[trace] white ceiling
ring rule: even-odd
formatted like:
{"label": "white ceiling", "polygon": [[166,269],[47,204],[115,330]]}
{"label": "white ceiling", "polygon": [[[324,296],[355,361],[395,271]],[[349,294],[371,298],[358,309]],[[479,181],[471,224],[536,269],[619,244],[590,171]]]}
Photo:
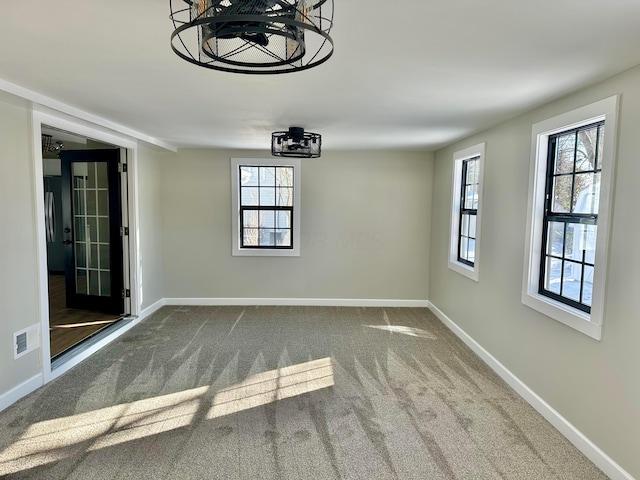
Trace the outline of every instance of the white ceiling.
{"label": "white ceiling", "polygon": [[323,134],[323,149],[359,149],[398,148],[432,150],[566,93],[640,64],[640,0],[428,0],[335,0],[334,29],[335,54],[325,64],[307,71],[283,75],[255,76],[212,71],[183,61],[170,50],[169,2],[165,0],[32,0],[5,4],[0,20],[0,87],[14,84],[175,146],[196,146],[253,149],[269,149],[271,132],[297,126]]}

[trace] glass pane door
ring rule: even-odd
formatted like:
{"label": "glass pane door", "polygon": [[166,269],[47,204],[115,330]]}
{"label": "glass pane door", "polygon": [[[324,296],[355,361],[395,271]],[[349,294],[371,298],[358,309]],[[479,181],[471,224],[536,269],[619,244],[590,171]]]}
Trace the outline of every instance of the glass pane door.
{"label": "glass pane door", "polygon": [[118,149],[88,150],[66,151],[60,153],[62,165],[63,241],[65,248],[65,276],[67,307],[116,314],[124,314],[123,285],[123,238],[120,231],[122,224],[121,187],[121,175],[118,170],[120,153]]}
{"label": "glass pane door", "polygon": [[80,294],[98,296],[111,296],[111,280],[109,242],[110,237],[109,224],[109,182],[106,163],[98,162],[75,162],[72,166],[73,211],[75,236],[74,240],[75,262],[76,293]]}

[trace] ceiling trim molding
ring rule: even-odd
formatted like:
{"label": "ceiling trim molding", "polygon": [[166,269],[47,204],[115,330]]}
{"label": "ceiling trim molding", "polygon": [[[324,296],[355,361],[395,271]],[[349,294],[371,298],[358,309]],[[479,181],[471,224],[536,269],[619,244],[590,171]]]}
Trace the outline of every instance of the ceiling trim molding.
{"label": "ceiling trim molding", "polygon": [[162,148],[173,152],[177,152],[176,146],[125,126],[87,112],[36,92],[2,79],[0,79],[0,90],[17,96],[32,102],[91,123],[131,137]]}

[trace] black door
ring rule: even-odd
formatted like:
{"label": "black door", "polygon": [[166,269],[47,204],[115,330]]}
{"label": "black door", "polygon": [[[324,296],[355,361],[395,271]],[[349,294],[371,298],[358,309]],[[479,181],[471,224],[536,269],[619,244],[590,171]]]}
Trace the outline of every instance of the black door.
{"label": "black door", "polygon": [[121,233],[122,214],[121,207],[121,184],[119,171],[120,149],[98,150],[66,151],[60,152],[62,175],[63,240],[65,252],[65,278],[67,307],[116,314],[124,314],[123,283],[123,257]]}

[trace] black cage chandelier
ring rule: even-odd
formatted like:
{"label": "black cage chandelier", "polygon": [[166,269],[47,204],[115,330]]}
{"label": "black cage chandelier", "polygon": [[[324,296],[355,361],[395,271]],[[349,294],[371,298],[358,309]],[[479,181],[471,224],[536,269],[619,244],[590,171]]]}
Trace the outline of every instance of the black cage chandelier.
{"label": "black cage chandelier", "polygon": [[194,64],[217,70],[250,74],[275,74],[304,70],[318,65],[329,59],[333,52],[333,41],[329,34],[333,24],[333,0],[170,0],[171,16],[175,29],[171,37],[171,45],[174,52],[182,58]]}
{"label": "black cage chandelier", "polygon": [[305,132],[303,128],[299,127],[290,127],[288,131],[280,131],[272,133],[272,142],[271,153],[275,156],[292,157],[315,158],[320,157],[321,153],[321,135],[316,133],[309,132]]}

